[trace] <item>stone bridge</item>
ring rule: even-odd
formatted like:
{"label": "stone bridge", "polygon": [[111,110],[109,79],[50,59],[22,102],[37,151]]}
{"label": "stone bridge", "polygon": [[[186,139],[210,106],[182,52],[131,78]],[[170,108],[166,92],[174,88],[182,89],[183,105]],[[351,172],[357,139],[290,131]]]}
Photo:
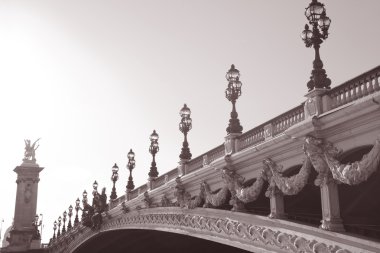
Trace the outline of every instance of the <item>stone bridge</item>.
{"label": "stone bridge", "polygon": [[233,252],[243,250],[254,252],[332,252],[337,253],[380,252],[380,201],[376,194],[380,194],[380,175],[379,171],[380,149],[380,65],[332,89],[315,89],[307,94],[305,102],[293,109],[265,123],[242,134],[228,134],[223,144],[191,160],[181,161],[178,167],[108,203],[106,211],[102,213],[102,224],[96,229],[80,224],[51,241],[44,250],[50,252],[122,252],[137,247],[143,252],[154,250],[158,252],[167,245],[185,246],[177,249],[184,252],[198,250],[197,245],[210,245],[219,251]]}

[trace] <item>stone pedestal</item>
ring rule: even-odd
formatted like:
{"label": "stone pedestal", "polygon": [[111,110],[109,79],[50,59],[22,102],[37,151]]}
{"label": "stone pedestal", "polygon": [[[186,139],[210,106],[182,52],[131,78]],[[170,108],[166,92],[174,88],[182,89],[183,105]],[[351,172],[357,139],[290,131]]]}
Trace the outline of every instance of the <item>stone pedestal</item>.
{"label": "stone pedestal", "polygon": [[187,164],[189,160],[187,159],[181,159],[179,162],[179,164],[177,168],[178,170],[178,176],[181,177],[187,174]]}
{"label": "stone pedestal", "polygon": [[328,105],[325,103],[329,102],[325,99],[322,99],[323,96],[328,90],[324,88],[316,88],[311,91],[304,96],[308,98],[307,99],[304,104],[305,118],[306,119],[311,118],[315,116],[322,114],[326,109],[327,111]]}
{"label": "stone pedestal", "polygon": [[225,155],[230,155],[234,153],[239,151],[238,148],[238,143],[239,139],[238,139],[241,134],[239,133],[229,133],[225,138],[224,147],[225,145]]}
{"label": "stone pedestal", "polygon": [[147,187],[149,191],[154,189],[154,187],[155,179],[157,178],[151,177],[148,178]]}
{"label": "stone pedestal", "polygon": [[37,207],[38,186],[39,178],[39,173],[44,169],[34,162],[36,161],[27,161],[29,160],[23,162],[20,166],[17,166],[14,170],[17,174],[17,187],[13,229],[10,231],[9,246],[2,252],[11,252],[24,251],[33,248],[39,248],[36,242],[32,242],[33,234],[37,231],[33,225],[35,218]]}
{"label": "stone pedestal", "polygon": [[340,216],[339,197],[337,184],[332,180],[328,180],[328,182],[322,183],[320,187],[321,191],[322,215],[322,219],[321,223],[320,228],[331,231],[341,232],[345,231]]}

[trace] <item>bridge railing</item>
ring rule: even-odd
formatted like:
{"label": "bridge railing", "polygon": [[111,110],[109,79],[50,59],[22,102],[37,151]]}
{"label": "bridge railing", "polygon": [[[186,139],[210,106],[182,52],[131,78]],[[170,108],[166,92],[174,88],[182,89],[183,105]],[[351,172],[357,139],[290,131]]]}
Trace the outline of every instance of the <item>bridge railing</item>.
{"label": "bridge railing", "polygon": [[[267,122],[244,133],[239,137],[239,150],[243,150],[251,146],[253,146],[265,141],[265,137],[273,137],[278,135],[282,133],[287,129],[292,126],[304,120],[305,119],[304,110],[304,103],[268,121]],[[266,127],[267,128],[271,129],[266,136],[265,131]]]}
{"label": "bridge railing", "polygon": [[375,92],[380,90],[379,81],[380,83],[380,65],[346,82],[332,89],[327,93],[331,100],[330,110],[351,102],[371,94]]}

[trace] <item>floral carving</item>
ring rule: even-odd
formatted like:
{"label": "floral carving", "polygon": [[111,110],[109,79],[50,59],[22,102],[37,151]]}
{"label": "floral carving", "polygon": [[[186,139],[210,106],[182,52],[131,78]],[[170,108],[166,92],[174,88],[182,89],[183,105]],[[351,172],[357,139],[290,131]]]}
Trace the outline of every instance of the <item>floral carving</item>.
{"label": "floral carving", "polygon": [[163,195],[161,199],[161,206],[164,207],[168,207],[173,206],[173,205],[170,200],[165,196],[167,195]]}
{"label": "floral carving", "polygon": [[206,182],[202,182],[202,184],[201,184],[204,190],[205,198],[205,204],[202,206],[206,207],[210,207],[213,206],[217,207],[222,205],[226,203],[229,192],[229,190],[227,186],[225,186],[216,193],[212,193],[209,186]]}
{"label": "floral carving", "polygon": [[204,201],[205,197],[205,187],[201,183],[200,191],[199,195],[196,196],[192,198],[191,196],[185,189],[179,176],[176,179],[176,183],[174,195],[177,199],[177,203],[176,204],[182,208],[187,208],[192,209],[201,206]]}
{"label": "floral carving", "polygon": [[304,152],[309,159],[313,166],[316,171],[317,171],[318,175],[314,182],[315,186],[320,186],[324,184],[327,184],[331,179],[331,173],[326,162],[324,158],[324,152],[331,143],[326,143],[321,139],[316,138],[311,136],[307,136],[305,140],[303,148]]}
{"label": "floral carving", "polygon": [[143,214],[126,214],[120,221],[119,226],[123,227],[130,225],[148,225],[146,224],[165,226],[175,228],[201,232],[210,233],[219,237],[229,239],[236,238],[244,241],[244,243],[255,246],[257,248],[268,249],[277,252],[292,252],[296,253],[300,252],[311,253],[351,253],[351,252],[336,245],[328,245],[326,241],[320,243],[315,239],[309,240],[303,237],[297,235],[291,234],[287,231],[283,231],[272,227],[260,226],[253,224],[249,224],[227,218],[218,218],[193,214],[177,213],[179,214],[169,213],[157,213]]}
{"label": "floral carving", "polygon": [[262,175],[260,175],[252,185],[248,187],[243,187],[242,182],[238,181],[236,182],[235,187],[236,197],[241,201],[244,203],[247,203],[255,201],[258,197],[261,192],[262,188],[263,188],[264,180]]}
{"label": "floral carving", "polygon": [[149,196],[149,195],[148,191],[145,191],[144,193],[144,197],[142,201],[143,201],[145,208],[150,208],[155,206],[153,206],[153,202],[152,200]]}
{"label": "floral carving", "polygon": [[373,147],[369,153],[363,157],[361,161],[357,161],[349,164],[342,164],[335,158],[342,152],[338,148],[334,147],[332,143],[315,138],[310,136],[306,138],[304,148],[305,152],[310,159],[314,167],[318,172],[322,170],[324,174],[331,172],[333,178],[338,181],[350,185],[354,185],[359,184],[367,180],[378,168],[380,161],[380,134],[377,138]]}
{"label": "floral carving", "polygon": [[280,172],[282,167],[281,165],[277,165],[274,161],[267,157],[263,162],[265,169],[270,171],[270,173],[266,173],[267,176],[269,174],[268,180],[270,184],[267,195],[269,196],[273,193],[274,187],[273,189],[274,184],[283,194],[288,195],[295,195],[299,193],[307,183],[311,170],[311,162],[306,158],[298,174],[290,177],[286,177],[282,176]]}

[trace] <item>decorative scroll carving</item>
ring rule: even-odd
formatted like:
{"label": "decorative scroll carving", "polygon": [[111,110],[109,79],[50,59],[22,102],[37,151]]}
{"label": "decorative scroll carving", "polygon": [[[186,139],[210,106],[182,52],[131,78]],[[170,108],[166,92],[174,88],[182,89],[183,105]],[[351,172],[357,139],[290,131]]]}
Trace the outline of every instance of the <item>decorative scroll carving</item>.
{"label": "decorative scroll carving", "polygon": [[181,208],[186,207],[188,202],[191,198],[191,195],[187,192],[186,191],[184,186],[183,185],[180,177],[178,177],[175,179],[176,183],[174,195],[177,199],[177,206],[180,206]]}
{"label": "decorative scroll carving", "polygon": [[[298,174],[290,177],[286,177],[282,176],[280,172],[282,167],[281,165],[277,165],[274,161],[268,158],[263,161],[264,166],[270,170],[270,187],[267,188],[272,187],[268,192],[274,191],[273,190],[273,182],[283,194],[288,195],[295,195],[299,193],[307,183],[311,170],[311,163],[308,158],[306,158]],[[269,196],[272,193],[268,193]]]}
{"label": "decorative scroll carving", "polygon": [[143,195],[144,197],[142,201],[143,201],[144,205],[145,208],[149,208],[153,207],[153,202],[151,198],[150,199],[148,191],[145,191]]}
{"label": "decorative scroll carving", "polygon": [[326,143],[321,139],[316,138],[311,136],[307,136],[305,140],[303,148],[304,152],[310,160],[315,170],[317,171],[318,175],[314,182],[315,186],[320,186],[323,184],[327,184],[331,179],[331,173],[325,160],[324,155],[326,149],[329,149],[326,147],[333,144],[329,143]]}
{"label": "decorative scroll carving", "polygon": [[129,212],[130,212],[129,206],[128,208],[125,203],[126,202],[122,202],[121,205],[121,209],[124,214],[128,213]]}
{"label": "decorative scroll carving", "polygon": [[332,173],[334,179],[346,184],[353,185],[359,184],[367,180],[378,168],[380,161],[380,134],[376,140],[374,145],[370,152],[366,155],[364,155],[361,161],[357,161],[351,164],[342,164],[337,160],[335,158],[341,151],[334,147],[331,147],[331,150],[327,150],[325,154],[326,161]]}
{"label": "decorative scroll carving", "polygon": [[357,161],[351,164],[341,164],[336,158],[342,151],[337,148],[330,142],[325,142],[321,139],[318,139],[310,136],[306,138],[304,147],[306,154],[307,154],[316,170],[330,171],[331,171],[333,178],[338,181],[350,185],[355,185],[366,181],[378,168],[380,161],[380,134],[376,140],[374,145],[371,151],[363,157],[361,161]]}
{"label": "decorative scroll carving", "polygon": [[173,205],[170,200],[165,196],[167,195],[163,195],[161,199],[161,206],[164,207],[168,207],[173,206]]}
{"label": "decorative scroll carving", "polygon": [[256,200],[261,192],[262,188],[263,188],[264,180],[262,175],[260,175],[252,185],[244,188],[242,184],[238,181],[236,182],[235,187],[236,197],[243,202],[246,203],[252,202]]}
{"label": "decorative scroll carving", "polygon": [[176,183],[174,195],[177,199],[177,203],[176,204],[182,208],[187,208],[192,209],[201,206],[204,201],[205,197],[205,189],[203,185],[201,183],[200,194],[192,198],[190,194],[185,190],[185,188],[182,183],[180,177],[176,177]]}
{"label": "decorative scroll carving", "polygon": [[209,186],[206,182],[202,182],[202,184],[201,184],[204,189],[205,199],[204,207],[212,207],[210,206],[218,207],[226,203],[229,194],[229,190],[227,186],[225,186],[216,193],[212,193]]}

